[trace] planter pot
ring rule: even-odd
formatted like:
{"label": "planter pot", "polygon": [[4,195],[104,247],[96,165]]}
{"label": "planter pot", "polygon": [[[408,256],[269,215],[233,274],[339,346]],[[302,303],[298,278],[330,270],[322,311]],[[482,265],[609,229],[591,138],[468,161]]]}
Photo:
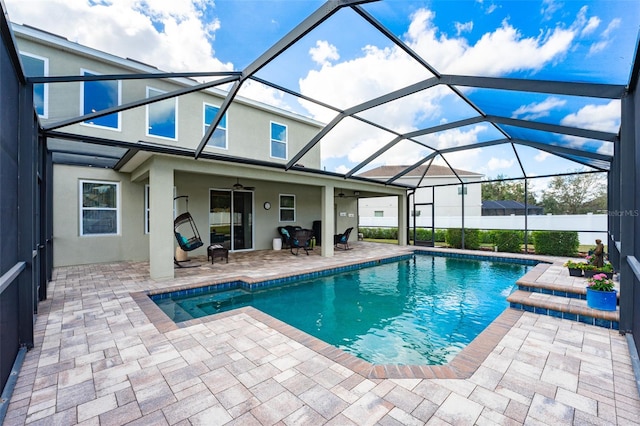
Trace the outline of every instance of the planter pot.
{"label": "planter pot", "polygon": [[578,268],[568,268],[570,277],[571,276],[577,277],[581,277],[582,275],[582,269]]}
{"label": "planter pot", "polygon": [[617,291],[603,291],[593,290],[587,287],[587,306],[594,309],[609,311],[613,311],[616,310],[617,304]]}
{"label": "planter pot", "polygon": [[597,274],[598,274],[598,272],[594,270],[584,270],[584,277],[588,278],[592,277]]}

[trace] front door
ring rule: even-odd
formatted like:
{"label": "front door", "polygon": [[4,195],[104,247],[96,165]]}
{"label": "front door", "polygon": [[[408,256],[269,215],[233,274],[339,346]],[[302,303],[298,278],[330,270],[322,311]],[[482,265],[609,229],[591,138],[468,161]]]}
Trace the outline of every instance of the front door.
{"label": "front door", "polygon": [[240,190],[212,189],[210,192],[210,212],[209,217],[210,239],[210,244],[221,244],[226,248],[233,251],[253,249],[253,191]]}

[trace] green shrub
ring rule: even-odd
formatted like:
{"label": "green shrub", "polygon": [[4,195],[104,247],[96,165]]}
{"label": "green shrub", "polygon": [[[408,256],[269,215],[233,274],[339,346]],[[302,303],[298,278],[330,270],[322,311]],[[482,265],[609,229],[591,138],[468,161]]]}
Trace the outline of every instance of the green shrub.
{"label": "green shrub", "polygon": [[574,231],[532,231],[532,236],[535,252],[536,254],[540,254],[560,256],[577,256],[579,245],[578,232]]}
{"label": "green shrub", "polygon": [[[464,238],[465,248],[473,250],[480,248],[480,231],[477,229],[465,229]],[[458,228],[449,228],[446,232],[445,240],[448,245],[455,248],[462,248],[462,229]]]}
{"label": "green shrub", "polygon": [[480,242],[483,244],[493,244],[495,243],[495,239],[494,232],[492,231],[486,231],[482,230],[484,231],[480,231]]}
{"label": "green shrub", "polygon": [[510,230],[496,230],[492,232],[493,244],[497,247],[499,252],[506,252],[517,253],[521,252],[521,244],[523,244],[524,238],[524,232],[520,231]]}
{"label": "green shrub", "polygon": [[392,240],[398,238],[398,232],[397,228],[359,228],[359,232],[362,233],[364,238],[373,239],[388,239]]}
{"label": "green shrub", "polygon": [[[419,241],[432,241],[432,230],[429,228],[416,228],[416,239]],[[434,242],[445,242],[445,236],[446,230],[436,229],[435,231],[435,235]],[[413,240],[413,232],[414,231],[410,230],[410,236]]]}

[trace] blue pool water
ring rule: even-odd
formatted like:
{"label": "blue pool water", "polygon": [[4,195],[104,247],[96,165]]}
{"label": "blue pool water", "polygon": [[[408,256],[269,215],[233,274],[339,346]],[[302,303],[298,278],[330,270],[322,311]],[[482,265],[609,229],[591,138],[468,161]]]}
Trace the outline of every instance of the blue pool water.
{"label": "blue pool water", "polygon": [[415,255],[405,260],[252,291],[240,288],[191,296],[174,296],[155,301],[164,312],[177,322],[248,306],[252,306],[345,351],[372,363],[405,365],[420,364],[440,365],[448,362],[490,324],[508,305],[506,298],[513,290],[516,280],[526,273],[530,266],[516,263],[496,262],[425,255]]}

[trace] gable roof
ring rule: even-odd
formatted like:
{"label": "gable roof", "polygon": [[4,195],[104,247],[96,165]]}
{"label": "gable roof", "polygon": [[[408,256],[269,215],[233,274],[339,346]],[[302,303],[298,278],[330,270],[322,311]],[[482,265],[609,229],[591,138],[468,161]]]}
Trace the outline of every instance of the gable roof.
{"label": "gable roof", "polygon": [[[446,166],[431,164],[429,168],[428,165],[422,165],[417,167],[404,175],[404,177],[422,177],[426,171],[427,172],[425,176],[432,177],[436,177],[448,176],[455,177],[455,175],[469,177],[480,177],[484,174],[458,169],[452,169]],[[375,178],[389,178],[401,173],[411,166],[407,165],[390,165],[388,166],[381,166],[367,171],[357,175],[358,177]]]}

